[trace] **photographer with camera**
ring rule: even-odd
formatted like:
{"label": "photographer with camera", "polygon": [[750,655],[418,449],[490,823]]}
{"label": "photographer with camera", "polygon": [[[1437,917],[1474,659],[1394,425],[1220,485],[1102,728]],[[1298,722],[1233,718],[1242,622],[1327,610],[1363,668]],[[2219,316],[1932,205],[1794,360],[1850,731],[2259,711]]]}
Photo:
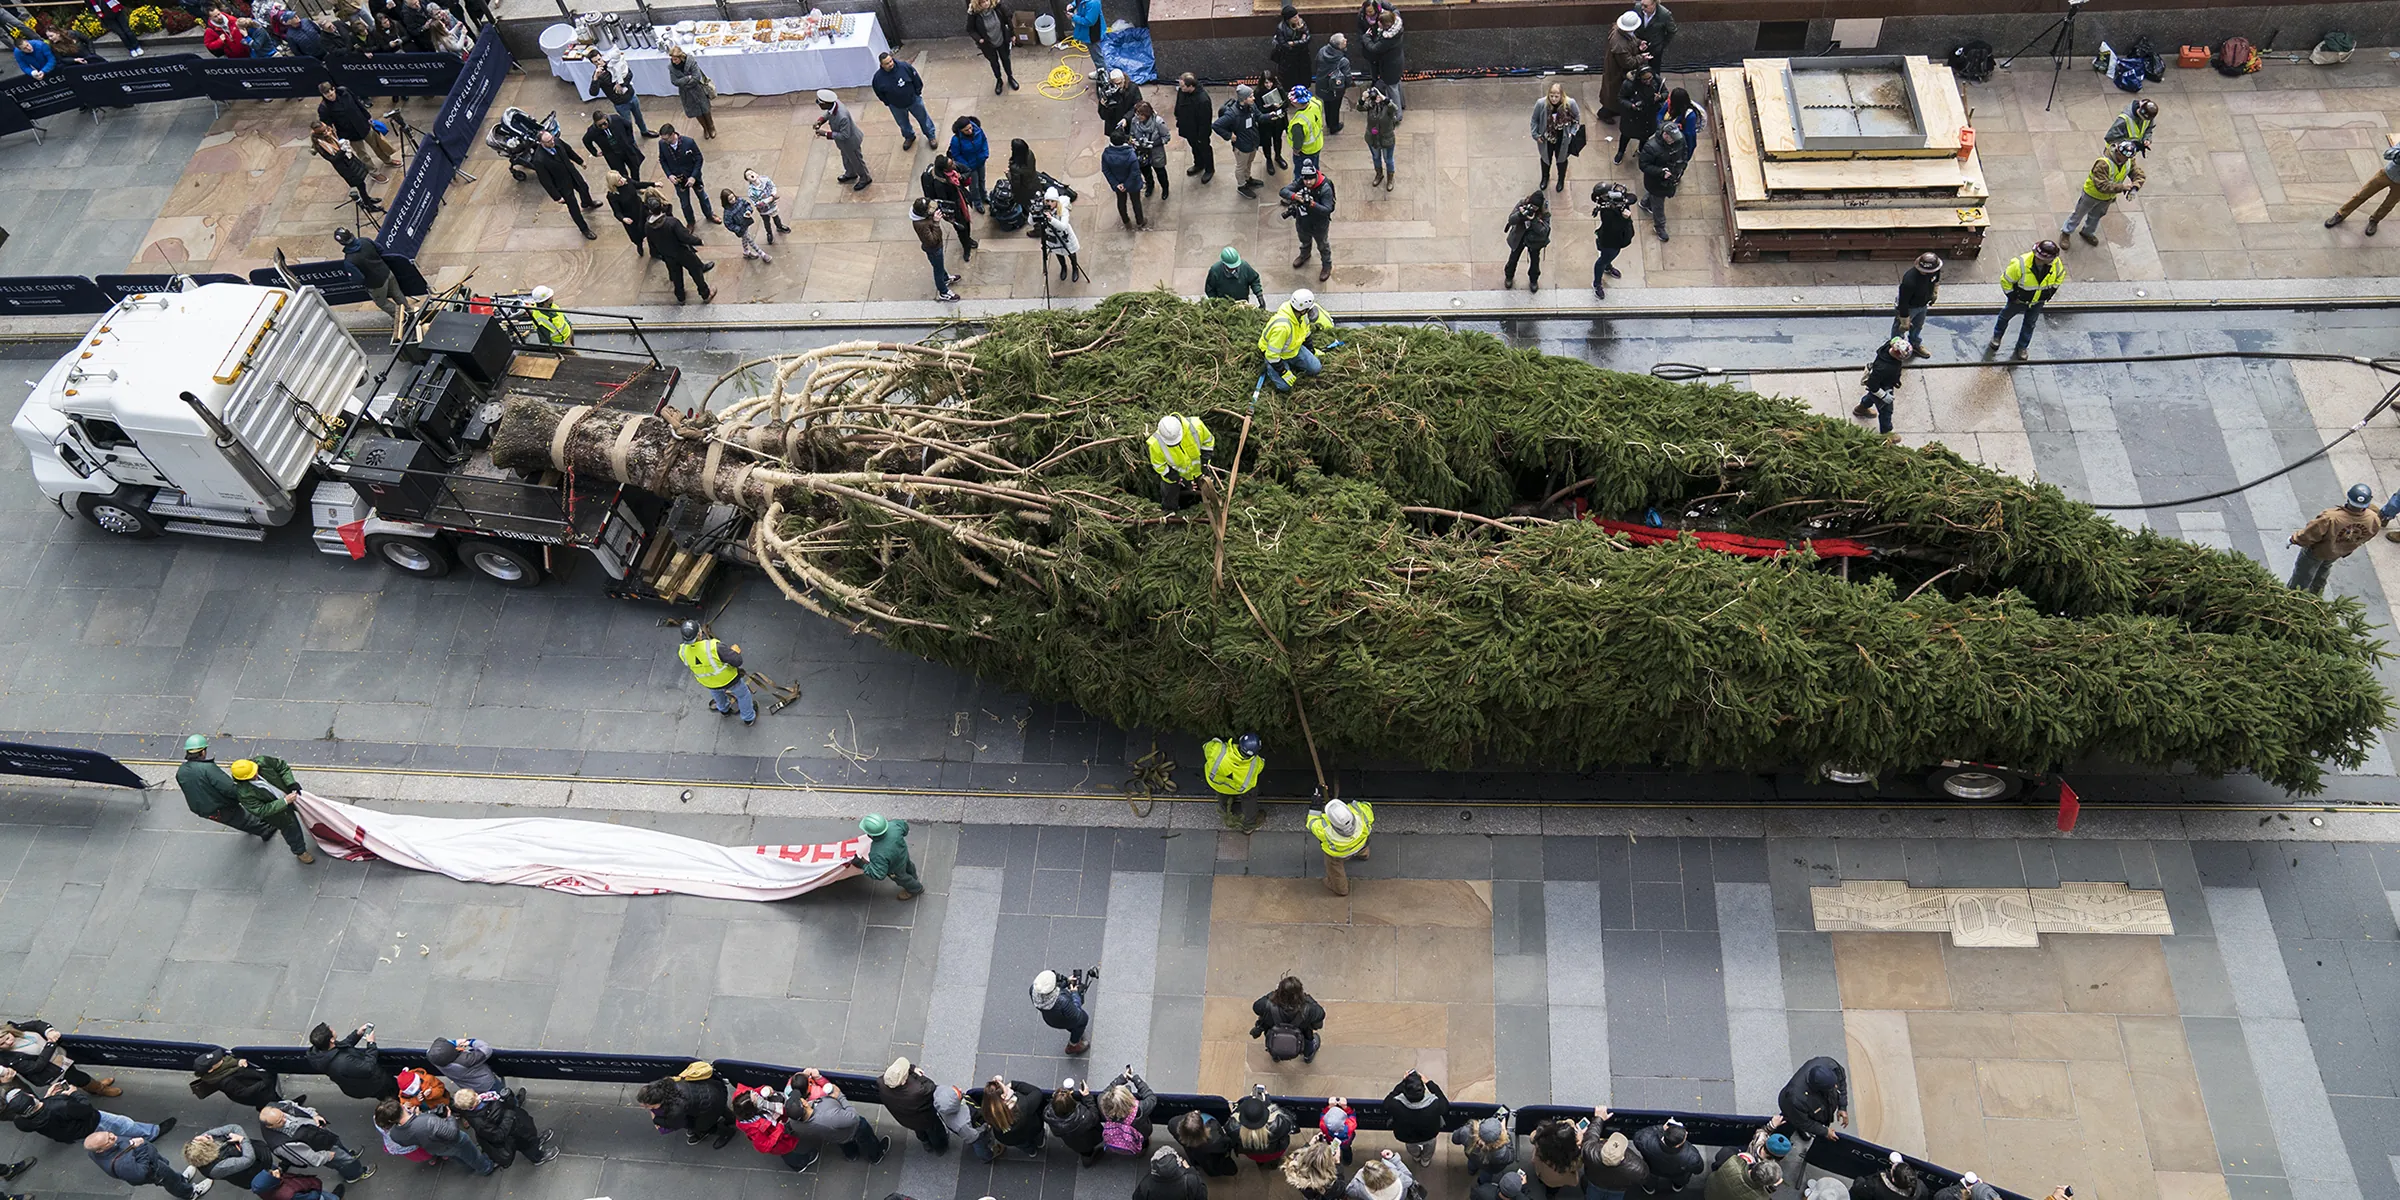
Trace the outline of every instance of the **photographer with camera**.
{"label": "photographer with camera", "polygon": [[1369,84],[1363,92],[1357,106],[1366,121],[1365,140],[1376,173],[1370,186],[1380,186],[1388,192],[1396,178],[1396,129],[1402,118],[1402,111],[1394,100],[1383,92],[1380,86]]}
{"label": "photographer with camera", "polygon": [[1086,995],[1090,981],[1096,979],[1099,972],[1096,966],[1087,970],[1072,970],[1064,974],[1051,970],[1044,970],[1035,976],[1028,990],[1031,1003],[1045,1025],[1065,1032],[1070,1039],[1063,1052],[1070,1056],[1084,1054],[1090,1047],[1086,1034],[1090,1018],[1086,1006]]}
{"label": "photographer with camera", "polygon": [[1512,209],[1504,230],[1510,250],[1503,277],[1504,290],[1513,290],[1515,272],[1521,256],[1530,254],[1529,291],[1538,292],[1542,250],[1550,243],[1552,223],[1546,192],[1538,187]]}
{"label": "photographer with camera", "polygon": [[1294,221],[1299,240],[1299,253],[1291,265],[1296,269],[1309,262],[1313,246],[1321,261],[1319,283],[1329,279],[1332,269],[1329,240],[1330,222],[1336,206],[1335,191],[1329,177],[1311,160],[1297,169],[1295,181],[1279,191],[1283,218]]}
{"label": "photographer with camera", "polygon": [[1637,201],[1631,191],[1621,184],[1609,181],[1593,188],[1594,215],[1600,222],[1595,231],[1595,242],[1598,255],[1594,266],[1593,285],[1596,298],[1606,299],[1606,278],[1622,278],[1622,274],[1612,265],[1619,253],[1633,241],[1635,229],[1631,211]]}

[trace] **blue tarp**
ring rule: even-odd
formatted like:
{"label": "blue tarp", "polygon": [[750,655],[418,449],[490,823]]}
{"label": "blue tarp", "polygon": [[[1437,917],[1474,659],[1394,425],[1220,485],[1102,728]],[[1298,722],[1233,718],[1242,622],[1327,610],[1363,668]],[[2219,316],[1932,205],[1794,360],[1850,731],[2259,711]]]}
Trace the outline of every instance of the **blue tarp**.
{"label": "blue tarp", "polygon": [[1127,29],[1103,34],[1100,47],[1095,48],[1095,67],[1123,70],[1131,83],[1142,84],[1156,82],[1155,55],[1149,30],[1140,28]]}

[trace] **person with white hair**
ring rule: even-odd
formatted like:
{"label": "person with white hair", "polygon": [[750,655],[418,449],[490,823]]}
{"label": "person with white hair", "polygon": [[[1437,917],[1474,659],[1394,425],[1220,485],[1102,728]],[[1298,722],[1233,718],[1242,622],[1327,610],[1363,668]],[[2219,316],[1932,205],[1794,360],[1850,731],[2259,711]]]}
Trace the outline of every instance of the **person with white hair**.
{"label": "person with white hair", "polygon": [[1369,857],[1368,842],[1374,819],[1371,805],[1365,802],[1352,803],[1332,798],[1308,816],[1307,829],[1317,839],[1325,859],[1324,884],[1335,895],[1347,896],[1350,892],[1346,864],[1351,858],[1365,859]]}
{"label": "person with white hair", "polygon": [[[1097,978],[1100,970],[1096,966],[1086,970],[1076,968],[1063,977],[1054,970],[1043,970],[1037,974],[1029,987],[1029,999],[1045,1025],[1066,1032],[1069,1040],[1063,1052],[1070,1057],[1088,1052],[1089,1044],[1086,1034],[1090,1020],[1085,999],[1089,981]],[[1157,456],[1154,439],[1153,459],[1155,464]]]}
{"label": "person with white hair", "polygon": [[1149,462],[1160,480],[1160,504],[1171,515],[1200,501],[1198,482],[1212,461],[1215,445],[1212,430],[1197,416],[1170,414],[1161,417],[1147,443]]}

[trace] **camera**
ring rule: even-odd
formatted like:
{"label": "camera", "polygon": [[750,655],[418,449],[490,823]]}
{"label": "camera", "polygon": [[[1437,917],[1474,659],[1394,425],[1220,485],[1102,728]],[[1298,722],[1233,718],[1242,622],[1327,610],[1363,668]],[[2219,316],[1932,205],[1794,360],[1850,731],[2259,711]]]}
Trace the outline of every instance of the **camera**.
{"label": "camera", "polygon": [[1608,182],[1594,186],[1592,191],[1593,215],[1598,217],[1605,210],[1613,209],[1621,212],[1632,208],[1636,200],[1632,192],[1621,184]]}

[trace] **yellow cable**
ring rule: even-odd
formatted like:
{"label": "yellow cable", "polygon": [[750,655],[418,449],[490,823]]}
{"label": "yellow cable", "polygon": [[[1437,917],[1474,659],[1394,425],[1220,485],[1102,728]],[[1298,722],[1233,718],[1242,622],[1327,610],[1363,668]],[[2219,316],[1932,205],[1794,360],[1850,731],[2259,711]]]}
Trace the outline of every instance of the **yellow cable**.
{"label": "yellow cable", "polygon": [[1061,59],[1037,88],[1040,93],[1055,100],[1075,99],[1087,93],[1089,58],[1087,47],[1072,37],[1058,44],[1063,53]]}

